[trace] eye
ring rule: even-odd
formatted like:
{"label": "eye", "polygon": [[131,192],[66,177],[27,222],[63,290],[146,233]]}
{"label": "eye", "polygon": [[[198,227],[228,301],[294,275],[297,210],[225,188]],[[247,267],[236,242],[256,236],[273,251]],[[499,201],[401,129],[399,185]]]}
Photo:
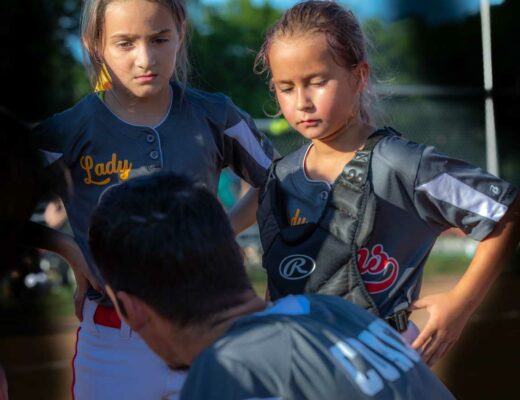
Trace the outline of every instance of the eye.
{"label": "eye", "polygon": [[313,86],[319,87],[323,86],[327,84],[328,80],[324,79],[320,80],[312,81],[311,84]]}
{"label": "eye", "polygon": [[154,39],[154,42],[160,44],[164,43],[169,42],[169,39],[164,37],[161,37]]}
{"label": "eye", "polygon": [[121,41],[116,43],[116,46],[122,49],[128,49],[132,47],[133,43],[129,41]]}
{"label": "eye", "polygon": [[288,86],[284,86],[282,87],[278,87],[278,90],[282,93],[290,93],[292,91],[293,87]]}

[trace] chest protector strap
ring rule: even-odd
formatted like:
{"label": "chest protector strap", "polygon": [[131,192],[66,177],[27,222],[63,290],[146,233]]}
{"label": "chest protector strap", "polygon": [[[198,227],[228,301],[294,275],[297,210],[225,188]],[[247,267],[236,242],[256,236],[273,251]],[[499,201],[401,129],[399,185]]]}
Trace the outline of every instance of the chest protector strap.
{"label": "chest protector strap", "polygon": [[373,228],[376,211],[376,201],[369,177],[372,151],[382,137],[393,133],[385,129],[376,132],[368,138],[364,149],[357,152],[354,157],[345,167],[332,186],[325,209],[317,222],[291,226],[287,220],[285,202],[276,174],[276,164],[284,160],[279,160],[271,166],[257,214],[261,240],[264,251],[262,264],[267,271],[269,292],[272,300],[291,294],[316,293],[338,295],[378,315],[378,309],[365,286],[358,268],[357,259],[358,249],[368,241]]}

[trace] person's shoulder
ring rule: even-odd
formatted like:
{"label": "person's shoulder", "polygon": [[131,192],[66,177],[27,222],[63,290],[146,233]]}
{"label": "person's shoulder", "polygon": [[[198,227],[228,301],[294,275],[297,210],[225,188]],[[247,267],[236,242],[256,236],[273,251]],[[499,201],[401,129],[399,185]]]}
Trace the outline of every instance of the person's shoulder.
{"label": "person's shoulder", "polygon": [[373,167],[380,167],[385,169],[389,175],[407,176],[413,180],[418,167],[421,161],[424,152],[427,147],[425,144],[418,143],[408,139],[395,129],[388,127],[383,128],[387,133],[376,145],[373,152]]}
{"label": "person's shoulder", "polygon": [[[242,360],[248,355],[253,348],[262,348],[265,343],[265,350],[273,347],[278,340],[282,339],[280,335],[284,330],[282,325],[270,322],[256,315],[250,315],[239,319],[224,336],[214,343],[213,350],[216,354],[225,354],[229,356],[239,355]],[[279,339],[274,341],[273,336]]]}
{"label": "person's shoulder", "polygon": [[[192,107],[197,108],[199,112],[202,111],[208,114],[208,115],[217,117],[222,115],[227,112],[236,108],[230,97],[220,92],[210,92],[190,87],[186,87],[183,94],[181,96],[183,104]],[[180,88],[176,89],[180,91]]]}
{"label": "person's shoulder", "polygon": [[96,98],[96,94],[88,94],[71,107],[65,110],[55,114],[46,120],[43,121],[40,125],[44,127],[47,126],[73,132],[77,132],[90,121],[93,115],[96,115],[97,104],[100,100]]}
{"label": "person's shoulder", "polygon": [[310,144],[306,143],[296,150],[286,155],[280,159],[276,161],[276,165],[275,169],[276,175],[279,180],[283,180],[288,176],[294,173],[299,169],[303,168],[303,160]]}
{"label": "person's shoulder", "polygon": [[377,146],[375,147],[374,152],[388,160],[402,163],[403,159],[407,157],[420,157],[426,146],[425,144],[418,143],[408,139],[400,132],[390,127],[382,128],[387,132],[379,142]]}

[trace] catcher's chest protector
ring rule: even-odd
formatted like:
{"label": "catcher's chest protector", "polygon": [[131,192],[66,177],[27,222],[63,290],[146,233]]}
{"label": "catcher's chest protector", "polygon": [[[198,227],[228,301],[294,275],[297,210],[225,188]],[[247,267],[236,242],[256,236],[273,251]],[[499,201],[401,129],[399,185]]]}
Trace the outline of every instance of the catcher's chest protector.
{"label": "catcher's chest protector", "polygon": [[327,205],[317,222],[291,226],[287,221],[283,195],[276,174],[276,162],[271,166],[268,179],[260,201],[257,217],[263,249],[263,266],[267,269],[269,291],[272,301],[290,294],[313,293],[338,295],[378,315],[378,309],[365,287],[357,266],[357,252],[368,240],[372,230],[376,211],[376,201],[369,178],[372,149],[385,134],[394,134],[386,130],[379,130],[369,137],[363,150],[357,152],[352,160],[347,164],[332,186]]}

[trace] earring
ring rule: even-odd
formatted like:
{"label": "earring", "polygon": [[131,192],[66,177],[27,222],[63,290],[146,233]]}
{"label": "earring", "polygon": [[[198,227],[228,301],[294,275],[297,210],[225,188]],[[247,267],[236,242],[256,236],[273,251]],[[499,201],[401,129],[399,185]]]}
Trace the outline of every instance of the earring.
{"label": "earring", "polygon": [[95,92],[103,92],[111,89],[112,87],[112,80],[108,70],[105,63],[102,63],[96,83],[95,88]]}

